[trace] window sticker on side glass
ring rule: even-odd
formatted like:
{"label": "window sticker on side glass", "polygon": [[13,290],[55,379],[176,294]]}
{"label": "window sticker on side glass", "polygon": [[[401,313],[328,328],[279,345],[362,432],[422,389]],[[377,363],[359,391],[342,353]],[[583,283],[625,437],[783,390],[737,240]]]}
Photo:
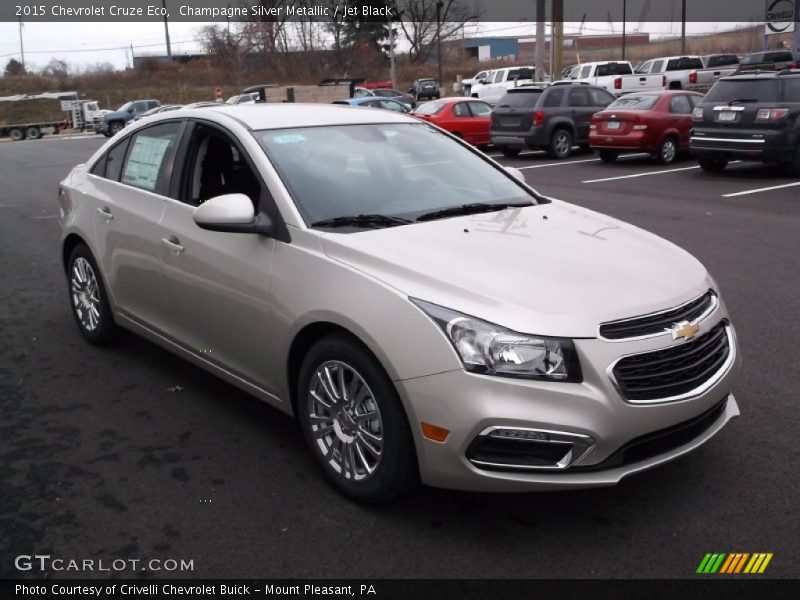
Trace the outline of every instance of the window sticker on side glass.
{"label": "window sticker on side glass", "polygon": [[171,138],[151,137],[140,135],[136,138],[125,167],[122,182],[151,191],[155,190],[158,174]]}

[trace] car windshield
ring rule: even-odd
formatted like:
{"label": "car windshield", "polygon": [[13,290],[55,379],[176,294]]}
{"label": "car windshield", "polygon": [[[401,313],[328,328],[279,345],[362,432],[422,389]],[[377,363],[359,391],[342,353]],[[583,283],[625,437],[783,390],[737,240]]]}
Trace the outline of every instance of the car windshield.
{"label": "car windshield", "polygon": [[627,95],[618,99],[608,106],[606,110],[620,109],[629,110],[651,110],[660,97],[656,95]]}
{"label": "car windshield", "polygon": [[124,112],[126,111],[133,106],[133,101],[129,101],[117,109],[117,112]]}
{"label": "car windshield", "polygon": [[423,115],[431,115],[435,114],[439,112],[444,108],[445,104],[444,102],[433,101],[420,104],[413,113]]}
{"label": "car windshield", "polygon": [[705,103],[723,102],[756,103],[778,102],[778,81],[774,79],[764,80],[719,80],[706,95],[704,99]]}
{"label": "car windshield", "polygon": [[307,224],[336,218],[363,215],[412,219],[433,211],[475,203],[488,204],[535,203],[537,198],[507,174],[476,153],[426,124],[396,123],[325,126],[256,131],[254,135],[279,173]]}

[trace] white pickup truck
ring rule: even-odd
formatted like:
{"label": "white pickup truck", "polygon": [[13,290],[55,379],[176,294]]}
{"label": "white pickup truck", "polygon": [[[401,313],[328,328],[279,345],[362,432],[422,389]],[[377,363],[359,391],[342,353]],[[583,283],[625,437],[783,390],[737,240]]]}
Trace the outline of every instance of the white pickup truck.
{"label": "white pickup truck", "polygon": [[[636,73],[643,75],[663,75],[666,80],[666,89],[692,89],[697,84],[698,72],[705,68],[700,56],[673,56],[657,58],[647,61],[637,68]],[[712,78],[714,74],[710,73],[706,76]]]}
{"label": "white pickup truck", "polygon": [[470,95],[490,103],[494,104],[510,89],[522,84],[534,83],[535,74],[535,67],[531,66],[519,66],[496,69],[492,72],[491,79],[486,79],[484,84],[479,87],[473,86]]}
{"label": "white pickup truck", "polygon": [[644,75],[634,74],[631,63],[626,61],[612,61],[610,62],[598,62],[584,63],[577,65],[570,71],[569,80],[582,82],[601,87],[617,96],[633,92],[652,91],[658,91],[665,88],[665,79],[660,75]]}

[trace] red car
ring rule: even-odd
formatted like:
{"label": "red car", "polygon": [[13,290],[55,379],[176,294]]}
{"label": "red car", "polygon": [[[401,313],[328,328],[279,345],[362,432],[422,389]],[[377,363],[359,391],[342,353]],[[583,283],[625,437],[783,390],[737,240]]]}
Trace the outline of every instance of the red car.
{"label": "red car", "polygon": [[415,116],[430,122],[476,146],[484,146],[490,144],[491,106],[485,102],[475,99],[460,97],[449,97],[420,104],[412,113]]}
{"label": "red car", "polygon": [[635,92],[622,96],[602,111],[595,114],[591,119],[589,141],[591,147],[598,150],[603,161],[614,162],[621,152],[649,152],[662,164],[668,164],[674,161],[680,152],[688,152],[690,132],[693,126],[692,110],[702,101],[702,94],[677,90],[642,93]]}

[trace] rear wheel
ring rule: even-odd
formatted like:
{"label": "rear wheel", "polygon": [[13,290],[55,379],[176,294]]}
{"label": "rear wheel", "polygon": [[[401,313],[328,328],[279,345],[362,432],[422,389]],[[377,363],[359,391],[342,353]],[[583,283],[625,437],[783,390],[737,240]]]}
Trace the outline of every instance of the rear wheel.
{"label": "rear wheel", "polygon": [[672,137],[667,137],[660,144],[656,152],[655,157],[658,162],[662,164],[670,164],[674,162],[678,153],[677,141]]}
{"label": "rear wheel", "polygon": [[719,159],[706,157],[700,157],[698,160],[700,166],[704,171],[711,172],[720,172],[724,170],[728,163],[728,161],[723,159]]}
{"label": "rear wheel", "polygon": [[600,158],[603,162],[610,163],[615,162],[619,155],[619,152],[614,150],[600,150],[599,153]]}
{"label": "rear wheel", "polygon": [[500,150],[502,154],[506,157],[511,158],[518,156],[522,150],[520,148],[508,147],[501,147]]}
{"label": "rear wheel", "polygon": [[77,324],[84,337],[91,343],[97,345],[106,345],[115,339],[119,332],[119,327],[115,324],[99,269],[91,252],[86,245],[81,244],[75,247],[69,257],[67,265],[67,273],[71,308]]}
{"label": "rear wheel", "polygon": [[572,134],[567,129],[559,128],[554,131],[549,145],[547,149],[548,154],[553,157],[559,159],[567,158],[571,153],[573,142]]}
{"label": "rear wheel", "polygon": [[26,129],[25,135],[27,139],[35,140],[41,138],[42,134],[40,128],[32,126]]}
{"label": "rear wheel", "polygon": [[411,432],[402,406],[392,383],[375,358],[351,337],[341,334],[334,334],[324,338],[312,347],[305,358],[299,375],[297,410],[305,439],[328,480],[342,493],[358,501],[371,504],[385,503],[410,489],[418,479],[417,463]]}

